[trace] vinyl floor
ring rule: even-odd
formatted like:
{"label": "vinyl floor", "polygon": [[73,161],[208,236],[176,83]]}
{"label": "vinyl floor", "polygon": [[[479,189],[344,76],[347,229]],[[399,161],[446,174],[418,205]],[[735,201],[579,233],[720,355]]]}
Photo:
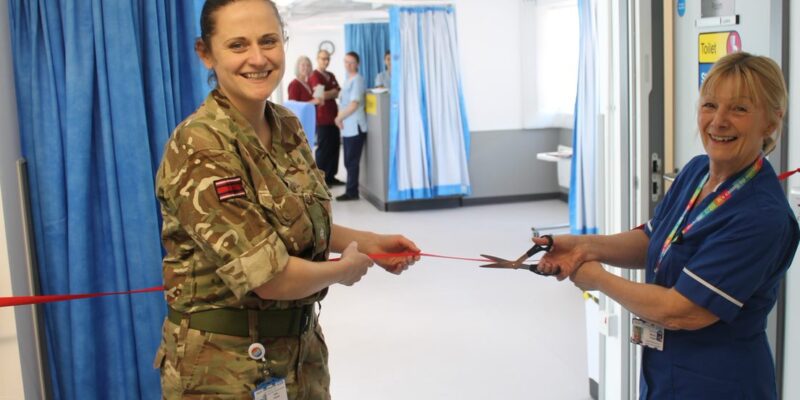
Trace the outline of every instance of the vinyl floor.
{"label": "vinyl floor", "polygon": [[[323,304],[321,322],[330,350],[331,390],[334,399],[356,400],[455,399],[589,399],[588,388],[584,301],[579,290],[567,281],[562,282],[520,270],[514,271],[481,269],[478,262],[425,258],[398,277],[388,273],[376,266],[358,283],[351,287],[334,284]],[[402,233],[416,242],[423,252],[464,257],[478,257],[482,252],[512,259],[530,247],[531,227],[559,226],[568,220],[567,203],[557,200],[466,207],[426,211],[382,212],[363,199],[349,202],[334,202],[334,222],[350,227],[384,233]],[[333,191],[336,196],[344,191],[338,186]]]}

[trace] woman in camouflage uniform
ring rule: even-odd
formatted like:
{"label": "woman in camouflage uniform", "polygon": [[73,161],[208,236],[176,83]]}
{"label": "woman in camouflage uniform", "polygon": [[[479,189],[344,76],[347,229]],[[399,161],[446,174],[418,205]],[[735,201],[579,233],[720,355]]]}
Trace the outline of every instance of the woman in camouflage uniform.
{"label": "woman in camouflage uniform", "polygon": [[[267,100],[284,75],[284,26],[273,2],[266,0],[207,0],[201,14],[201,35],[195,49],[206,66],[213,69],[218,84],[200,107],[177,127],[167,144],[157,178],[157,194],[163,217],[162,239],[166,252],[162,265],[169,310],[155,364],[161,371],[163,398],[251,399],[257,383],[271,377],[284,378],[289,399],[330,399],[327,350],[314,307],[332,284],[353,285],[373,263],[366,253],[419,252],[415,244],[401,235],[383,235],[351,229],[331,223],[330,193],[313,159],[300,122],[290,111]],[[383,268],[398,275],[419,257],[399,257],[375,261]],[[266,348],[266,357],[259,361],[248,358],[248,346],[258,342]],[[329,251],[342,252],[341,260],[327,262]]]}

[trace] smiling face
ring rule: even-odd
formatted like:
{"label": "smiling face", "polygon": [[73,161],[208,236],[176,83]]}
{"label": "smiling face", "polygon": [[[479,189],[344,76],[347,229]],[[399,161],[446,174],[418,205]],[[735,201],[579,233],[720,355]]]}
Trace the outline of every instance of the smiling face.
{"label": "smiling face", "polygon": [[310,75],[312,71],[312,67],[310,62],[309,60],[304,58],[304,59],[300,60],[298,67],[298,77],[302,80],[307,80]]}
{"label": "smiling face", "polygon": [[719,81],[708,92],[701,95],[698,113],[698,126],[704,147],[710,159],[713,168],[728,174],[732,174],[742,169],[755,160],[761,151],[765,140],[776,128],[776,124],[763,106],[756,103],[750,91],[743,87],[741,80],[731,77],[720,77]]}
{"label": "smiling face", "polygon": [[207,68],[213,68],[221,92],[239,109],[246,109],[254,103],[264,103],[283,77],[285,64],[282,29],[278,18],[273,8],[265,0],[240,0],[226,5],[214,12],[215,28],[207,44],[200,42],[197,47],[197,52]]}

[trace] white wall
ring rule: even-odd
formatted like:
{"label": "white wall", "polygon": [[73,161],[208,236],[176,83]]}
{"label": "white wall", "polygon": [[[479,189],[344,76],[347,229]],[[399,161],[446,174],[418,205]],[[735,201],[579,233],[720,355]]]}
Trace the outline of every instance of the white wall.
{"label": "white wall", "polygon": [[[793,265],[787,274],[786,319],[785,332],[784,367],[783,379],[784,385],[783,399],[800,399],[800,369],[800,314],[800,253],[795,258]],[[791,169],[800,167],[800,25],[795,23],[790,25],[790,87],[789,97],[790,101],[788,114],[789,122],[788,133],[789,147],[789,159],[788,164]],[[800,4],[792,3],[790,21],[800,21]],[[789,187],[800,188],[800,176],[794,175],[788,182]],[[795,207],[796,213],[800,214],[800,207]]]}
{"label": "white wall", "polygon": [[[0,296],[25,295],[30,294],[28,290],[27,271],[20,207],[16,162],[21,156],[13,75],[7,2],[0,0],[0,263]],[[37,399],[42,397],[39,391],[37,358],[34,339],[32,316],[30,306],[12,308],[0,308],[0,354],[2,358],[0,365],[0,399]]]}
{"label": "white wall", "polygon": [[522,0],[494,0],[490,4],[483,0],[459,0],[454,2],[456,6],[457,28],[464,94],[470,131],[519,129],[523,127],[522,43],[521,20]]}
{"label": "white wall", "polygon": [[[484,0],[455,0],[457,30],[463,86],[470,131],[523,129],[523,92],[531,93],[527,104],[530,109],[534,89],[530,82],[524,86],[522,81],[533,76],[531,71],[523,76],[523,57],[531,58],[532,54],[523,54],[524,43],[533,42],[533,35],[523,35],[521,29],[524,24],[529,33],[532,28],[532,14],[523,15],[523,0],[495,0],[490,5]],[[287,70],[284,77],[282,93],[285,99],[288,85],[294,77],[294,65],[298,56],[307,55],[314,65],[319,43],[323,40],[331,40],[337,47],[329,68],[341,83],[344,76],[343,58],[344,52],[344,28],[341,19],[337,25],[330,19],[318,19],[319,23],[310,21],[289,22],[287,27],[289,38],[286,60]],[[523,41],[523,37],[530,37],[527,41]]]}

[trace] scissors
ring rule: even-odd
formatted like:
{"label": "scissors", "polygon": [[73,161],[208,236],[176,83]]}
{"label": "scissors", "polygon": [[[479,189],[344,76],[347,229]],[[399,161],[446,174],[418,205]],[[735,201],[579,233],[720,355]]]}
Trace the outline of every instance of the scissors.
{"label": "scissors", "polygon": [[543,273],[538,270],[538,263],[532,264],[525,264],[524,262],[533,255],[543,251],[548,252],[552,249],[553,243],[553,239],[551,235],[543,235],[542,237],[547,239],[548,243],[545,245],[536,244],[517,259],[513,261],[485,254],[481,254],[481,256],[490,260],[494,261],[494,263],[482,265],[480,266],[484,268],[495,268],[518,269],[522,268],[527,269],[534,273],[544,276],[550,276],[560,274],[560,269],[558,269],[553,273]]}

